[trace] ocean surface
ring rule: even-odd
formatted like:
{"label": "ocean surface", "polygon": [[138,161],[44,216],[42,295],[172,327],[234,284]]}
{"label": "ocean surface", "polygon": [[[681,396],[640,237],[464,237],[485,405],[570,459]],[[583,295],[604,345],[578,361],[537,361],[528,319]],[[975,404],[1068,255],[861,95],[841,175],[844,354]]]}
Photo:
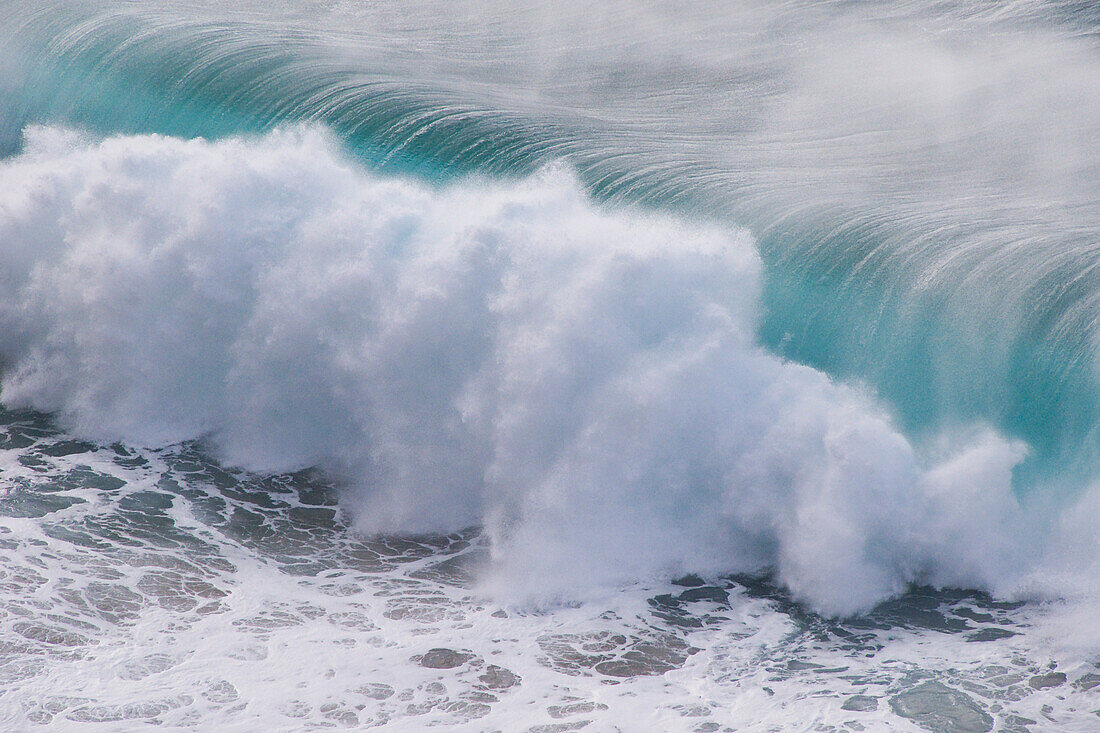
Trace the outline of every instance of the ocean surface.
{"label": "ocean surface", "polygon": [[1100,12],[1083,1],[546,3],[469,0],[211,2],[0,0],[0,559],[0,729],[16,731],[427,729],[482,731],[1100,731]]}

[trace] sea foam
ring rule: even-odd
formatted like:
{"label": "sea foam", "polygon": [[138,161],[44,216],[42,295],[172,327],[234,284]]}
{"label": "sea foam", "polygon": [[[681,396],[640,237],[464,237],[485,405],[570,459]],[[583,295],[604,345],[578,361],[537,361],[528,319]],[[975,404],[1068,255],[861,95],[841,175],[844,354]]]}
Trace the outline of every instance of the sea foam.
{"label": "sea foam", "polygon": [[[820,371],[781,358],[758,345],[762,264],[746,231],[630,208],[597,207],[567,170],[552,167],[521,181],[467,179],[438,188],[370,172],[347,159],[324,130],[302,127],[213,142],[149,135],[93,139],[57,127],[31,127],[21,153],[0,163],[0,340],[4,403],[52,412],[79,436],[153,447],[201,437],[226,463],[272,472],[317,465],[342,479],[345,505],[364,532],[423,532],[483,525],[494,543],[489,588],[530,599],[568,599],[609,584],[675,573],[773,570],[796,597],[829,614],[852,614],[917,582],[985,588],[1000,594],[1071,591],[1095,561],[1088,549],[1093,522],[1057,520],[1066,507],[1022,506],[1010,478],[1028,448],[982,425],[961,426],[929,447],[906,438],[868,388],[836,382]],[[1041,588],[1056,553],[1065,572]]]}

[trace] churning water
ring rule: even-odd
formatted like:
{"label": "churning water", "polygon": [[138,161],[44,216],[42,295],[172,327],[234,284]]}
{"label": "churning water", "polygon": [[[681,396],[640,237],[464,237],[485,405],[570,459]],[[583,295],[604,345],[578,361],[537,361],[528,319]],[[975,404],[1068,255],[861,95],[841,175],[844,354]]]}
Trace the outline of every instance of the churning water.
{"label": "churning water", "polygon": [[1100,482],[1100,325],[1100,62],[1096,13],[1082,3],[602,3],[388,2],[152,3],[5,2],[0,43],[0,537],[0,711],[6,728],[303,730],[342,726],[487,730],[1095,730],[1100,724]]}

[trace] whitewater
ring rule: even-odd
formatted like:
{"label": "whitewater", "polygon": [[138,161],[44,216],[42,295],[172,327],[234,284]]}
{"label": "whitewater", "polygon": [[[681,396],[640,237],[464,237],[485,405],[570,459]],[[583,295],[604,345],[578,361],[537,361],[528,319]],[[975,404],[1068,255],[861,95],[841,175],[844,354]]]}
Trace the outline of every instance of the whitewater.
{"label": "whitewater", "polygon": [[1098,314],[1100,303],[1100,61],[1095,13],[1076,3],[603,3],[599,8],[492,2],[94,3],[5,1],[0,43],[0,667],[0,719],[7,730],[261,729],[676,730],[1092,731],[1100,725],[1100,498]]}

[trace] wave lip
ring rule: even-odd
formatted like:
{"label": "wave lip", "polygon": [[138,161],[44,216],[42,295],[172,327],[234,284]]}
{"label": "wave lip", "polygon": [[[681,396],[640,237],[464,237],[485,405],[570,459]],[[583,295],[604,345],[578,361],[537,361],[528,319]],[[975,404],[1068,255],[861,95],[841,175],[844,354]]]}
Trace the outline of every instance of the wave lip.
{"label": "wave lip", "polygon": [[249,139],[185,140],[153,135],[90,139],[60,128],[28,128],[23,153],[0,163],[0,239],[6,243],[0,275],[0,351],[4,402],[56,413],[80,436],[155,446],[202,437],[228,462],[264,472],[319,465],[344,478],[344,501],[364,531],[427,531],[484,524],[493,539],[496,588],[540,597],[575,596],[588,588],[657,574],[775,569],[795,595],[827,613],[848,614],[868,607],[913,581],[984,588],[1003,594],[1032,590],[1057,557],[1073,559],[1050,592],[1066,592],[1093,559],[1086,550],[1092,523],[1049,530],[1063,509],[1021,505],[1011,488],[1011,474],[1027,447],[980,425],[943,436],[936,455],[912,444],[868,390],[835,382],[819,370],[782,359],[758,345],[762,264],[745,232],[633,209],[594,206],[568,171],[552,168],[518,183],[469,179],[439,189],[367,172],[345,159],[324,130],[296,127]]}

